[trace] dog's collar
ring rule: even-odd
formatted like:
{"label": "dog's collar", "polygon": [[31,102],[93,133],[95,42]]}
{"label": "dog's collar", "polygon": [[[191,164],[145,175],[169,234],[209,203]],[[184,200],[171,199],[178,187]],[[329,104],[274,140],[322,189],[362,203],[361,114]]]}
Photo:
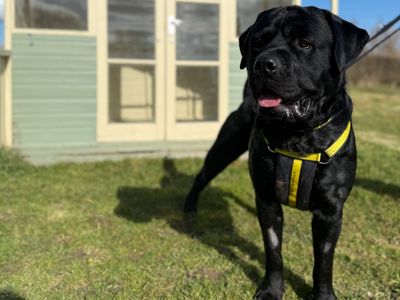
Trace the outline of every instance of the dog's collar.
{"label": "dog's collar", "polygon": [[[338,117],[342,112],[342,111],[337,114],[331,117],[326,121],[319,125],[317,125],[317,126],[310,129],[309,129],[310,131],[314,131],[322,128],[329,124],[329,123]],[[305,130],[297,130],[295,131],[302,132],[306,132],[307,130],[308,129],[303,129]]]}
{"label": "dog's collar", "polygon": [[346,111],[345,110],[341,110],[333,116],[332,116],[326,121],[321,124],[309,129],[298,129],[294,131],[301,132],[314,131],[320,129],[324,127],[340,116],[341,116],[342,113]]}
{"label": "dog's collar", "polygon": [[[271,149],[267,139],[262,131],[261,132],[263,138],[266,144],[269,151],[275,153],[276,153],[293,158],[301,160],[313,161],[321,164],[325,164],[329,163],[332,157],[340,150],[347,140],[350,134],[351,126],[351,121],[349,121],[345,129],[342,134],[337,138],[334,143],[322,152],[318,153],[313,153],[302,155],[298,153],[282,149],[277,148]],[[319,129],[324,126],[332,120],[328,120],[325,124],[320,125]],[[325,155],[329,158],[325,161],[323,161],[322,158]]]}
{"label": "dog's collar", "polygon": [[336,116],[329,118],[327,121],[311,129],[312,131],[320,129],[324,127],[330,123]]}

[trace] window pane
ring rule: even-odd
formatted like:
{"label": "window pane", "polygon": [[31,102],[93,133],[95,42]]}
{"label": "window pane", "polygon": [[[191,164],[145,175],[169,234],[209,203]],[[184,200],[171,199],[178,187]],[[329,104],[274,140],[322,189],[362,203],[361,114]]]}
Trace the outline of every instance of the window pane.
{"label": "window pane", "polygon": [[265,10],[275,7],[283,6],[287,6],[292,4],[292,0],[237,0],[237,34],[239,35],[246,30],[249,26],[253,24],[257,17],[259,13]]}
{"label": "window pane", "polygon": [[218,67],[191,67],[183,66],[177,68],[176,108],[176,117],[177,121],[215,121],[218,117]]}
{"label": "window pane", "polygon": [[178,60],[218,60],[219,38],[219,6],[214,4],[177,3],[177,19],[182,21],[180,25],[177,28],[177,49],[176,51]]}
{"label": "window pane", "polygon": [[155,87],[154,66],[110,65],[109,70],[109,118],[110,122],[149,122],[154,121],[155,105]]}
{"label": "window pane", "polygon": [[108,32],[109,58],[128,58],[153,59],[155,50],[155,7],[154,0],[108,0]]}
{"label": "window pane", "polygon": [[15,27],[24,28],[60,29],[79,30],[88,30],[87,19],[87,0],[15,0]]}

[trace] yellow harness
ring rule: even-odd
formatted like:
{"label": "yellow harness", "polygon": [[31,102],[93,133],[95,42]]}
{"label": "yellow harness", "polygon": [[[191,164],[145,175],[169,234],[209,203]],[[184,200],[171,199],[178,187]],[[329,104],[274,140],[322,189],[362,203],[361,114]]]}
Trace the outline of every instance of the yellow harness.
{"label": "yellow harness", "polygon": [[[269,144],[265,136],[263,134],[263,138],[270,152],[279,154],[277,157],[276,180],[277,198],[284,204],[297,208],[305,210],[308,209],[309,199],[311,192],[312,184],[317,164],[327,164],[334,155],[340,150],[347,140],[349,136],[351,128],[351,122],[349,121],[345,130],[334,143],[321,153],[312,153],[304,155],[282,149],[270,149]],[[321,161],[323,154],[324,154],[328,157],[328,161]],[[327,122],[316,128],[320,128],[330,121]]]}

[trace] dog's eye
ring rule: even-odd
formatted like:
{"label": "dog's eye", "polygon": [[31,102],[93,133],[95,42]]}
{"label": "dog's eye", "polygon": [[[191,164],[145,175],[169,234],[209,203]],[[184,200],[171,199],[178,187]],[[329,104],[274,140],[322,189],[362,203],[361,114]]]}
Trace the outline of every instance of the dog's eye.
{"label": "dog's eye", "polygon": [[299,39],[297,43],[298,47],[305,49],[310,49],[312,45],[309,41],[302,39],[300,41]]}

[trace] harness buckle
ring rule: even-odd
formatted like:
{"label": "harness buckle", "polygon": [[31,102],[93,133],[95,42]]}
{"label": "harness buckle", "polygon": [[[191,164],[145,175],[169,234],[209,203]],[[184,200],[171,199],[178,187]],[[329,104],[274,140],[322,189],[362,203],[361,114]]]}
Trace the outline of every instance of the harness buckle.
{"label": "harness buckle", "polygon": [[322,161],[322,160],[318,162],[319,164],[326,165],[330,163],[332,157],[329,157],[326,161]]}
{"label": "harness buckle", "polygon": [[267,145],[267,149],[272,153],[276,153],[276,151],[271,149],[269,145],[270,144],[265,144]]}

